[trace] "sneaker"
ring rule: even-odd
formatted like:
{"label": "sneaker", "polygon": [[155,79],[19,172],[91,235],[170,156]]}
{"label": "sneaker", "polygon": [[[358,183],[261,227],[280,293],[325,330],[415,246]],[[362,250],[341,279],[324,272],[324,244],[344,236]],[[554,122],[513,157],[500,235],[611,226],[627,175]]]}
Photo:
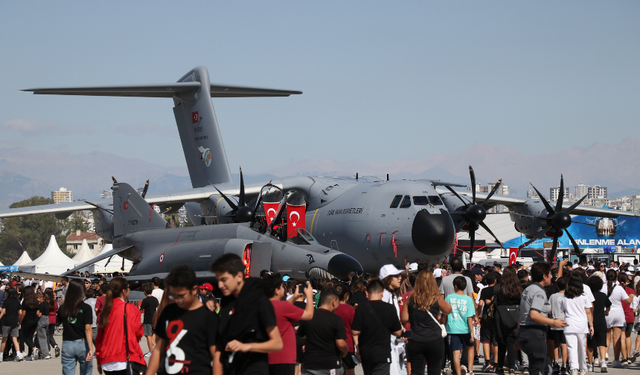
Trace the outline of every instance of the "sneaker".
{"label": "sneaker", "polygon": [[481,371],[481,372],[486,373],[494,372],[494,368],[490,362],[486,362]]}
{"label": "sneaker", "polygon": [[149,358],[151,356],[152,352],[150,351],[146,353],[145,353],[144,357],[147,358]]}
{"label": "sneaker", "polygon": [[587,364],[587,371],[590,372],[594,372],[594,368],[592,364]]}
{"label": "sneaker", "polygon": [[509,375],[515,375],[515,369],[509,369]]}
{"label": "sneaker", "polygon": [[580,370],[579,373],[581,375],[586,375],[586,370]]}
{"label": "sneaker", "polygon": [[567,365],[563,364],[560,370],[560,374],[563,375],[567,375],[567,373],[568,371],[566,366]]}
{"label": "sneaker", "polygon": [[15,357],[15,361],[18,362],[22,361],[23,360],[25,356],[22,352],[17,352],[19,353],[16,353]]}
{"label": "sneaker", "polygon": [[55,353],[55,357],[59,357],[60,355],[60,349],[58,345],[57,344],[54,348]]}
{"label": "sneaker", "polygon": [[38,348],[36,347],[34,347],[32,351],[32,353],[31,357],[34,359],[40,358],[39,357],[39,352],[40,352]]}
{"label": "sneaker", "polygon": [[630,358],[632,362],[636,362],[635,361],[638,356],[640,356],[640,351],[636,350],[632,353],[632,354],[631,358]]}
{"label": "sneaker", "polygon": [[600,367],[601,373],[606,373],[608,372],[607,367],[606,361],[605,360],[601,360],[600,363]]}
{"label": "sneaker", "polygon": [[466,375],[468,372],[467,367],[465,365],[461,365],[460,370],[460,375]]}
{"label": "sneaker", "polygon": [[614,360],[612,366],[614,368],[624,368],[624,366],[622,365],[621,361],[617,360]]}
{"label": "sneaker", "polygon": [[553,375],[559,375],[560,373],[560,367],[558,363],[559,362],[554,362],[552,366],[553,371]]}
{"label": "sneaker", "polygon": [[529,369],[528,367],[524,367],[523,371],[523,375],[530,375]]}
{"label": "sneaker", "polygon": [[51,355],[46,355],[48,356],[45,356],[41,359],[48,360],[52,358]]}

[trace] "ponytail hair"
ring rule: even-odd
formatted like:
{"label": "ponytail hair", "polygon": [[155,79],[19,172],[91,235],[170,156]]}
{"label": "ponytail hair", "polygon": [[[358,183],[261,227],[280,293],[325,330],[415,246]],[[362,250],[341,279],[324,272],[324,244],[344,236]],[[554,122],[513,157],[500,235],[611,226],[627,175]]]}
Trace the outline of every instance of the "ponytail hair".
{"label": "ponytail hair", "polygon": [[607,284],[607,297],[611,296],[612,293],[615,286],[615,282],[617,277],[616,271],[612,269],[609,269],[606,274]]}
{"label": "ponytail hair", "polygon": [[109,317],[111,310],[113,306],[113,299],[121,297],[123,291],[128,288],[128,284],[125,278],[120,277],[116,277],[111,280],[108,285],[108,291],[107,291],[102,311],[99,318],[99,322],[98,327],[104,329],[108,325],[109,321]]}

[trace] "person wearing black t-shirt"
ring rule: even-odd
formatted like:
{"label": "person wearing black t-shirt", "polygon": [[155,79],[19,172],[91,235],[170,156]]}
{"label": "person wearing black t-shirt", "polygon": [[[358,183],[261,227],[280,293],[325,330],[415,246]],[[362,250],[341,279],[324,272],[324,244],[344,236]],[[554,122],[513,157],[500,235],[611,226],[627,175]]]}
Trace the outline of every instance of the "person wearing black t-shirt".
{"label": "person wearing black t-shirt", "polygon": [[389,374],[391,359],[390,334],[399,337],[402,331],[398,315],[394,306],[382,301],[384,286],[380,280],[374,279],[367,286],[368,302],[361,303],[356,309],[354,319],[351,326],[356,354],[362,361],[363,370],[365,375]]}
{"label": "person wearing black t-shirt", "polygon": [[157,321],[156,330],[157,341],[148,364],[147,374],[193,374],[220,373],[212,371],[212,364],[216,351],[216,337],[218,326],[218,317],[199,301],[197,279],[194,271],[188,266],[182,265],[173,268],[165,281],[165,285],[169,285],[168,295],[175,303],[167,305],[162,311]]}
{"label": "person wearing black t-shirt", "polygon": [[78,279],[72,279],[67,286],[65,297],[65,302],[58,311],[58,318],[62,321],[63,331],[62,339],[63,339],[61,358],[62,369],[63,375],[74,375],[76,372],[76,365],[80,363],[80,374],[91,374],[93,367],[92,359],[93,357],[93,345],[92,330],[93,314],[90,306],[83,302],[85,289],[82,281]]}
{"label": "person wearing black t-shirt", "polygon": [[337,293],[333,287],[324,287],[320,294],[319,308],[315,311],[312,319],[308,321],[301,321],[298,331],[298,335],[306,338],[304,361],[304,375],[319,375],[324,374],[341,375],[343,371],[341,358],[345,357],[348,352],[348,346],[346,342],[346,333],[344,323],[341,317],[333,313],[339,306],[339,298]]}
{"label": "person wearing black t-shirt", "polygon": [[234,254],[228,253],[218,257],[210,267],[210,271],[215,272],[219,288],[223,294],[219,315],[220,319],[218,333],[216,360],[217,364],[223,367],[225,375],[248,374],[258,374],[269,375],[268,357],[267,353],[280,351],[284,347],[278,328],[273,306],[264,294],[261,280],[257,278],[245,278],[245,267],[240,257]]}
{"label": "person wearing black t-shirt", "polygon": [[153,290],[153,286],[151,283],[143,284],[143,291],[145,294],[145,298],[142,302],[140,306],[140,310],[144,313],[143,318],[143,324],[144,336],[146,337],[147,343],[149,349],[149,353],[153,350],[155,343],[154,333],[153,326],[153,319],[157,309],[159,305],[157,298],[152,295]]}
{"label": "person wearing black t-shirt", "polygon": [[18,291],[14,288],[9,288],[6,293],[6,298],[0,311],[0,320],[2,327],[2,341],[0,347],[0,363],[3,359],[6,344],[10,336],[12,338],[12,342],[16,353],[16,359],[19,361],[23,359],[23,354],[20,352],[18,340],[19,332],[19,317],[21,313],[21,306],[18,300]]}

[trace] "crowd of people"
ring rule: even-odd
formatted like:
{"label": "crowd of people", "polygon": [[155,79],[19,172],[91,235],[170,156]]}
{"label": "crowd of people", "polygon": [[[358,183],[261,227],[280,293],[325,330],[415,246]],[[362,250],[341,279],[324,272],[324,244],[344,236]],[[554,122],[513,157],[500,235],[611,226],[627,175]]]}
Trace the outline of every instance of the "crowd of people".
{"label": "crowd of people", "polygon": [[[91,374],[95,365],[100,374],[170,374],[183,373],[299,375],[352,375],[359,363],[365,375],[442,374],[504,373],[580,375],[597,368],[606,373],[609,348],[613,346],[612,367],[630,366],[640,354],[640,339],[632,346],[631,337],[637,314],[640,267],[625,264],[560,261],[557,267],[542,261],[526,268],[517,263],[503,268],[498,265],[464,269],[461,259],[454,259],[446,268],[413,263],[400,270],[393,265],[384,265],[377,276],[351,274],[349,280],[313,279],[311,283],[292,280],[289,276],[263,271],[260,278],[248,278],[241,257],[228,253],[216,259],[209,269],[216,274],[217,289],[210,283],[199,284],[194,271],[186,265],[174,267],[164,281],[157,278],[141,287],[145,297],[137,304],[128,303],[131,288],[125,277],[106,279],[63,278],[60,283],[6,278],[0,288],[0,320],[2,324],[1,360],[29,361],[61,356],[63,374]],[[63,327],[60,347],[53,336],[57,326]],[[142,350],[143,339],[149,351]]]}

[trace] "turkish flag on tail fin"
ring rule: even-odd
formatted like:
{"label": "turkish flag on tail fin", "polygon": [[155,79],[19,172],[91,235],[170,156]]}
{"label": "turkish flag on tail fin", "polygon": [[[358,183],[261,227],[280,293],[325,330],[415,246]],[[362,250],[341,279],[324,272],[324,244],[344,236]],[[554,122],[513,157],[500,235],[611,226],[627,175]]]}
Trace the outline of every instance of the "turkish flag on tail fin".
{"label": "turkish flag on tail fin", "polygon": [[296,233],[296,229],[302,228],[304,229],[306,225],[305,215],[306,211],[306,205],[295,205],[287,204],[286,208],[287,216],[287,238],[295,237]]}
{"label": "turkish flag on tail fin", "polygon": [[266,216],[267,226],[275,219],[278,212],[280,202],[263,202],[264,211]]}

